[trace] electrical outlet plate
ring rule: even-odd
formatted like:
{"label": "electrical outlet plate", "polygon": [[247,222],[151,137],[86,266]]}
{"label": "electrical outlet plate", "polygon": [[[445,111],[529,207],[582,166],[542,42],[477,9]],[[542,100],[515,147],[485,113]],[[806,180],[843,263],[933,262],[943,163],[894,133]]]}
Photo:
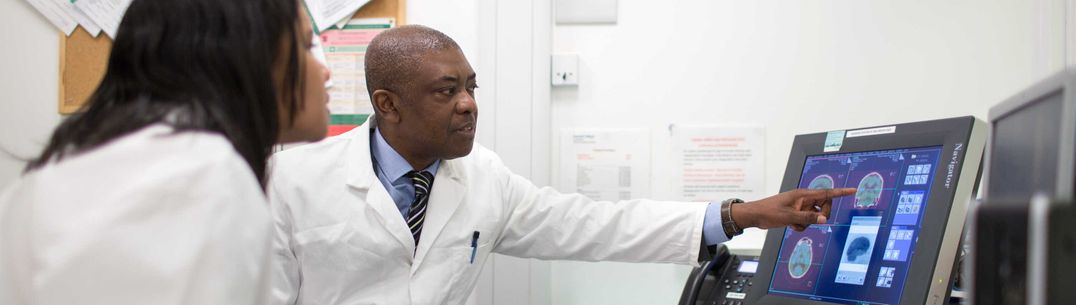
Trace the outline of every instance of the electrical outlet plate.
{"label": "electrical outlet plate", "polygon": [[577,86],[579,82],[579,75],[578,54],[554,54],[552,58],[552,63],[551,84],[554,86]]}

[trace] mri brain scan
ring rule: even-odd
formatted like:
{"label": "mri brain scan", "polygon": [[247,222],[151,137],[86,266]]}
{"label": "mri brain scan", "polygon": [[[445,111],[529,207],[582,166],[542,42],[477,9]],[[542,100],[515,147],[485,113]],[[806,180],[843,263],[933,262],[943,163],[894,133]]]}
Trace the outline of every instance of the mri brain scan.
{"label": "mri brain scan", "polygon": [[819,175],[810,182],[808,186],[809,189],[830,189],[834,188],[834,180],[831,176],[827,175]]}
{"label": "mri brain scan", "polygon": [[855,197],[855,208],[870,208],[875,206],[878,204],[881,197],[884,181],[882,175],[877,172],[872,172],[861,178]]}
{"label": "mri brain scan", "polygon": [[809,238],[803,236],[796,244],[788,262],[788,268],[790,276],[795,279],[801,278],[810,270],[813,257],[812,245],[813,241]]}
{"label": "mri brain scan", "polygon": [[855,238],[848,246],[845,253],[848,261],[851,262],[858,262],[866,260],[864,256],[871,248],[871,242],[868,238],[860,236]]}

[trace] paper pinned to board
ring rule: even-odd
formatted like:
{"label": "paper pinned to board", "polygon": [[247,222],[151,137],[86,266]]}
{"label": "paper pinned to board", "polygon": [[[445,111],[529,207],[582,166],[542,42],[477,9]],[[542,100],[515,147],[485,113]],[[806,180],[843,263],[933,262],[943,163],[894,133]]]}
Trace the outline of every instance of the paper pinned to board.
{"label": "paper pinned to board", "polygon": [[394,18],[364,18],[351,20],[343,29],[325,31],[320,35],[322,47],[326,60],[326,65],[330,70],[332,82],[332,87],[328,92],[330,96],[329,109],[332,114],[372,114],[373,110],[366,85],[365,66],[365,55],[367,47],[375,36],[383,31],[395,26]]}
{"label": "paper pinned to board", "polygon": [[347,24],[351,22],[351,19],[352,18],[348,17],[337,22],[335,25],[338,29],[343,29]]}
{"label": "paper pinned to board", "polygon": [[646,129],[577,129],[563,131],[560,150],[559,182],[561,191],[576,192],[595,200],[613,201],[649,197],[651,171],[650,164],[650,149],[649,134]]}
{"label": "paper pinned to board", "polygon": [[67,36],[70,36],[78,25],[78,21],[69,13],[65,6],[71,3],[64,0],[25,0],[51,23]]}
{"label": "paper pinned to board", "polygon": [[126,11],[132,0],[78,0],[73,4],[103,31],[110,37],[114,39],[120,23]]}
{"label": "paper pinned to board", "polygon": [[345,23],[364,5],[370,0],[304,0],[313,22],[318,32],[324,31],[339,23]]}
{"label": "paper pinned to board", "polygon": [[57,1],[64,2],[66,6],[69,10],[70,15],[93,37],[97,37],[103,29],[99,26],[80,10],[79,10],[75,3],[79,0],[52,0]]}
{"label": "paper pinned to board", "polygon": [[761,127],[691,126],[670,125],[670,130],[674,172],[678,196],[685,201],[705,201],[716,202],[730,198],[752,199],[762,197],[765,184],[765,129]]}

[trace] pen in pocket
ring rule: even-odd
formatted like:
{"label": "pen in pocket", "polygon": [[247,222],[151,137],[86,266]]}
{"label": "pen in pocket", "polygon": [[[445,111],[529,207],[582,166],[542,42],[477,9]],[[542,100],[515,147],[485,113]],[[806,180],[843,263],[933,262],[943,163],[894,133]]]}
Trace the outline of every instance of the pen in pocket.
{"label": "pen in pocket", "polygon": [[474,231],[473,233],[471,245],[472,249],[472,251],[470,259],[470,264],[473,264],[475,259],[477,248],[477,242],[479,238],[480,234],[480,232],[478,231]]}

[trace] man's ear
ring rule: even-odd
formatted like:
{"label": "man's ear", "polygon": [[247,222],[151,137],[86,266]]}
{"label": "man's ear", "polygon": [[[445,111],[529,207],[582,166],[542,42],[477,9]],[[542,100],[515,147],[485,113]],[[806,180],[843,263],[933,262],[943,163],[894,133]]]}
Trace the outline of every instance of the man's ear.
{"label": "man's ear", "polygon": [[383,89],[376,89],[371,96],[371,101],[379,121],[391,123],[398,123],[400,120],[400,115],[397,106],[400,105],[401,100],[399,95],[391,91]]}

